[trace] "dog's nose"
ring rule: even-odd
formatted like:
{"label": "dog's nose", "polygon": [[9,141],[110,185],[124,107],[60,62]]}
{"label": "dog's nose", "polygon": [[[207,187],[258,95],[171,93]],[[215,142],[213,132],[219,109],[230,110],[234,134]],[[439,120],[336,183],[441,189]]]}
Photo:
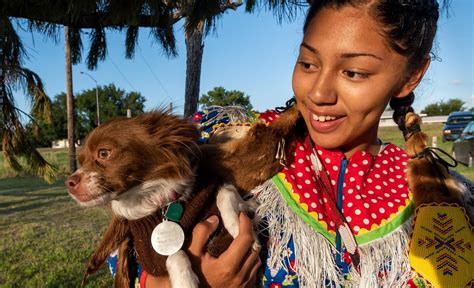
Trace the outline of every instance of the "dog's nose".
{"label": "dog's nose", "polygon": [[65,182],[67,183],[65,183],[68,189],[70,189],[74,188],[80,183],[81,179],[80,175],[76,174],[72,174]]}

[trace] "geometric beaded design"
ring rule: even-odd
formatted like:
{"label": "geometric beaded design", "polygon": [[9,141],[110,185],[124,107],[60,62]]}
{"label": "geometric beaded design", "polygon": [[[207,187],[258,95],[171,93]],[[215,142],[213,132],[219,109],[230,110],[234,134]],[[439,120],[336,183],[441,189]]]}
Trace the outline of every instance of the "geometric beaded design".
{"label": "geometric beaded design", "polygon": [[454,204],[433,204],[423,205],[418,208],[416,212],[414,227],[409,249],[409,258],[412,268],[419,274],[427,280],[435,287],[466,287],[474,278],[474,233],[466,215],[464,209]]}

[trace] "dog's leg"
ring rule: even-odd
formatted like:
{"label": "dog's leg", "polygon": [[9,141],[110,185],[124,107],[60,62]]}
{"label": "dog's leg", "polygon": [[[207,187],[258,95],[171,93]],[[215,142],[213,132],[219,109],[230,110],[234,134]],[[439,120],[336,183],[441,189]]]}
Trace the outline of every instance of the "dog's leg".
{"label": "dog's leg", "polygon": [[199,284],[199,280],[195,273],[193,272],[190,260],[183,250],[180,250],[174,254],[167,257],[166,264],[167,270],[169,274],[172,288],[197,288]]}
{"label": "dog's leg", "polygon": [[[239,213],[243,211],[249,211],[250,208],[244,200],[240,196],[235,186],[228,184],[224,184],[219,190],[216,201],[224,226],[229,233],[234,239],[238,236],[239,232]],[[254,241],[253,248],[255,250],[259,250],[261,246],[254,231],[252,229]]]}
{"label": "dog's leg", "polygon": [[118,260],[116,268],[117,268],[114,283],[116,288],[125,287],[130,286],[129,263],[130,252],[132,248],[130,244],[130,239],[126,239],[119,245],[118,250]]}
{"label": "dog's leg", "polygon": [[109,225],[98,247],[93,255],[89,261],[86,272],[83,279],[83,286],[86,284],[88,276],[97,272],[104,263],[111,253],[125,241],[128,241],[128,237],[130,236],[130,232],[129,227],[127,222],[120,220],[116,217],[113,217],[112,221]]}

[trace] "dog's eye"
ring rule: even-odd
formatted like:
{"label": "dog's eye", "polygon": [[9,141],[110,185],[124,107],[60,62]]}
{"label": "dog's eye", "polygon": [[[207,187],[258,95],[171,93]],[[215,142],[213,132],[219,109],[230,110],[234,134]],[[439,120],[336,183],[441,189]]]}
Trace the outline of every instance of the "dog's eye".
{"label": "dog's eye", "polygon": [[101,159],[105,160],[109,158],[111,154],[111,151],[107,149],[100,149],[98,152],[98,157]]}

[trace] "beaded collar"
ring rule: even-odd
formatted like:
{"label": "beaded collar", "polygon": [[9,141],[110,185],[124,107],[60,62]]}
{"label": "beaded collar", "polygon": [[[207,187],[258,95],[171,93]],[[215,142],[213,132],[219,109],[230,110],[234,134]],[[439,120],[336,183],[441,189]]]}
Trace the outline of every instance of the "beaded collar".
{"label": "beaded collar", "polygon": [[342,211],[359,245],[388,234],[395,229],[411,216],[412,208],[412,203],[405,174],[408,157],[404,151],[393,144],[387,144],[378,155],[373,156],[369,153],[364,151],[357,151],[347,160],[341,151],[324,149],[316,145],[314,151],[308,136],[305,140],[297,143],[294,153],[294,161],[272,179],[294,211],[298,214],[312,227],[334,243],[335,235],[335,219],[330,219],[328,211],[329,206],[328,201],[315,187],[316,175],[310,159],[315,150],[320,167],[324,166],[331,180],[332,189],[337,198],[338,190],[342,191]]}

